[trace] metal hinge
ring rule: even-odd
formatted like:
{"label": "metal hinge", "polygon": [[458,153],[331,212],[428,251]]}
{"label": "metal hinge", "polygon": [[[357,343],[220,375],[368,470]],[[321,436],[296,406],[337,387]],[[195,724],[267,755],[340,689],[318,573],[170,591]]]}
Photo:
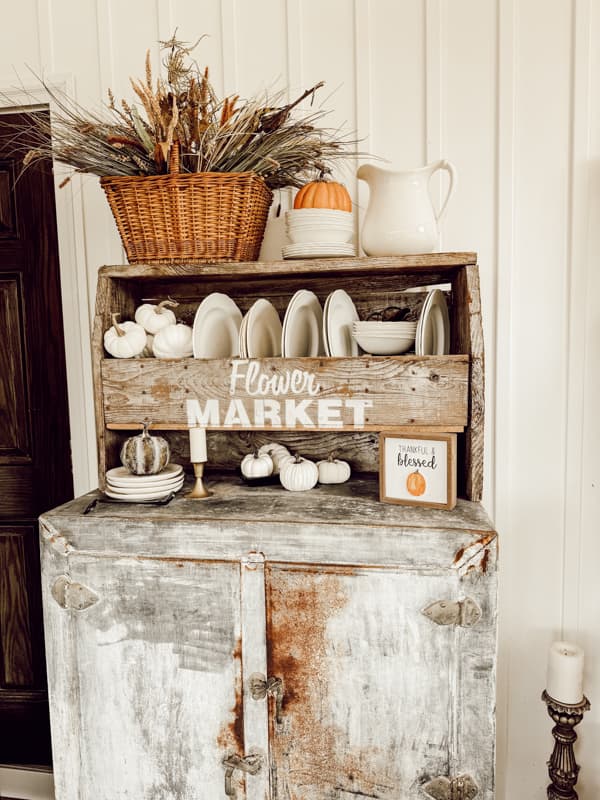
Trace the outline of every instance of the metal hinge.
{"label": "metal hinge", "polygon": [[277,725],[281,725],[283,720],[282,712],[283,696],[283,680],[278,677],[271,677],[267,679],[265,676],[259,673],[255,673],[250,676],[250,694],[253,699],[258,701],[264,699],[267,695],[275,697],[275,709],[276,707],[275,720]]}
{"label": "metal hinge", "polygon": [[97,594],[83,584],[71,581],[68,576],[62,575],[56,579],[51,589],[52,596],[59,606],[64,609],[79,611],[86,609],[98,602],[99,599]]}
{"label": "metal hinge", "polygon": [[222,763],[225,768],[224,785],[225,793],[227,797],[235,797],[235,789],[232,781],[233,773],[237,770],[253,775],[258,774],[262,768],[264,760],[262,754],[250,754],[244,757],[234,754],[232,754],[223,758]]}
{"label": "metal hinge", "polygon": [[422,610],[422,613],[438,625],[457,625],[463,627],[472,627],[481,619],[482,613],[481,609],[475,601],[471,597],[466,597],[463,601],[439,600],[429,605]]}
{"label": "metal hinge", "polygon": [[479,793],[479,788],[471,776],[467,775],[461,775],[452,779],[442,776],[432,779],[422,787],[424,792],[434,800],[471,800]]}

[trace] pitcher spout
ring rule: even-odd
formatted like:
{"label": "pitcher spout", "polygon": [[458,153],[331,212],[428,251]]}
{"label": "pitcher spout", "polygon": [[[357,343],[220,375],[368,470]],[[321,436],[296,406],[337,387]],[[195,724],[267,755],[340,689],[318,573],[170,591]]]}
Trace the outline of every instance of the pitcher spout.
{"label": "pitcher spout", "polygon": [[362,164],[357,171],[357,178],[364,181],[368,184],[379,174],[386,171],[372,164]]}

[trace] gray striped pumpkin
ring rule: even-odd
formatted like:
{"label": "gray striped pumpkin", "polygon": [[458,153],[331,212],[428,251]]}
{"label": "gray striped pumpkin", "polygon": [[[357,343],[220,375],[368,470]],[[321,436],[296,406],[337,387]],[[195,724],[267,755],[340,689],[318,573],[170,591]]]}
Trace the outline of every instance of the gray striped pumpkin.
{"label": "gray striped pumpkin", "polygon": [[167,440],[160,436],[151,436],[148,431],[148,424],[145,422],[143,433],[127,439],[122,447],[120,455],[121,462],[125,468],[134,475],[151,475],[159,473],[168,465],[170,457],[170,449]]}

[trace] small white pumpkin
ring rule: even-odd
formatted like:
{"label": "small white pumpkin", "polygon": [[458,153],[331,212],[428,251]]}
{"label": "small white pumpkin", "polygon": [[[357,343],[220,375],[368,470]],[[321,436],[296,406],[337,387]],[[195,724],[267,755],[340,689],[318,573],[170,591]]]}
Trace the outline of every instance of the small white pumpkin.
{"label": "small white pumpkin", "polygon": [[169,298],[156,305],[146,303],[138,307],[135,313],[135,322],[142,325],[147,332],[151,334],[156,334],[161,329],[170,325],[176,324],[176,318],[174,313],[167,306],[174,308],[180,305]]}
{"label": "small white pumpkin", "polygon": [[324,484],[337,484],[345,482],[350,478],[351,472],[350,465],[345,461],[334,458],[334,453],[330,453],[327,459],[317,462],[317,466],[319,475],[319,483]]}
{"label": "small white pumpkin", "polygon": [[290,491],[306,491],[311,489],[317,484],[319,472],[315,463],[307,459],[300,457],[298,453],[295,456],[287,458],[280,468],[280,481],[284,488]]}
{"label": "small white pumpkin", "polygon": [[273,474],[275,475],[279,474],[282,465],[285,459],[291,457],[289,450],[284,446],[275,442],[268,442],[261,446],[258,450],[259,455],[268,454],[271,458],[273,462]]}
{"label": "small white pumpkin", "polygon": [[167,440],[160,436],[151,436],[148,431],[148,423],[144,423],[144,428],[141,434],[127,439],[123,445],[120,454],[121,462],[125,468],[135,475],[152,475],[160,473],[169,463],[170,455],[170,449]]}
{"label": "small white pumpkin", "polygon": [[154,337],[153,346],[153,353],[157,358],[168,359],[186,358],[192,356],[192,327],[179,323],[162,328]]}
{"label": "small white pumpkin", "polygon": [[246,455],[241,462],[241,470],[244,477],[251,479],[266,477],[270,476],[273,472],[273,462],[270,455],[266,453],[260,454],[258,450],[256,452]]}
{"label": "small white pumpkin", "polygon": [[147,343],[147,339],[146,332],[142,326],[132,321],[118,322],[119,314],[111,314],[113,325],[104,334],[104,346],[108,353],[117,358],[129,358],[139,356],[143,351]]}

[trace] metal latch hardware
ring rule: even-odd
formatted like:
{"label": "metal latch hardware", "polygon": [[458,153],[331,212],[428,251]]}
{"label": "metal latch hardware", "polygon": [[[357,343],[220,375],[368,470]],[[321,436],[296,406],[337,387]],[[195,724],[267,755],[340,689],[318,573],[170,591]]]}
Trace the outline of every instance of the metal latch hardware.
{"label": "metal latch hardware", "polygon": [[452,779],[442,776],[432,779],[422,787],[425,793],[434,800],[471,800],[479,793],[479,788],[471,776],[467,775],[461,775]]}
{"label": "metal latch hardware", "polygon": [[468,596],[461,601],[443,600],[439,600],[429,605],[422,610],[422,613],[438,625],[457,625],[463,627],[471,627],[478,623],[482,616],[482,611],[477,602]]}
{"label": "metal latch hardware", "polygon": [[262,754],[250,754],[244,757],[232,753],[231,755],[224,757],[222,763],[225,768],[224,788],[226,796],[231,797],[235,797],[235,789],[232,782],[233,773],[237,770],[253,775],[258,774],[262,768],[264,760]]}
{"label": "metal latch hardware", "polygon": [[283,680],[278,677],[265,678],[265,676],[259,673],[253,673],[250,678],[250,694],[253,699],[258,701],[263,699],[269,695],[275,697],[275,709],[276,707],[275,720],[277,725],[281,725],[283,717],[282,713],[283,695]]}
{"label": "metal latch hardware", "polygon": [[56,579],[51,589],[51,592],[54,599],[61,608],[69,610],[81,611],[93,605],[98,602],[98,595],[93,591],[84,585],[70,580],[65,574]]}

